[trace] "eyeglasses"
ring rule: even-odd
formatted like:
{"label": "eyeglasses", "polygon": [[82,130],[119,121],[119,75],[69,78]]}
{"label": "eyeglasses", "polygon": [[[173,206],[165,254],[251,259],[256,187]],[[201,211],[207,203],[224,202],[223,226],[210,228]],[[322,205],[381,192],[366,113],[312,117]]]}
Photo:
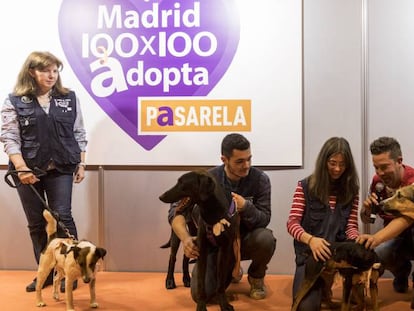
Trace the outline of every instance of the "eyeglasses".
{"label": "eyeglasses", "polygon": [[343,162],[339,162],[332,160],[328,160],[328,162],[327,162],[329,167],[332,168],[336,168],[337,166],[341,169],[342,169],[346,168],[346,164]]}

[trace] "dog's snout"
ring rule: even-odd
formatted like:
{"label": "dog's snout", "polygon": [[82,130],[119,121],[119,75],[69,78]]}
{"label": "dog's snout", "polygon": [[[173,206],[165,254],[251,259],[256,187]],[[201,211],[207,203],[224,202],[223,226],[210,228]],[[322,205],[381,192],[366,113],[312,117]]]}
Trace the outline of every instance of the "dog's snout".
{"label": "dog's snout", "polygon": [[86,276],[84,277],[83,278],[83,282],[87,284],[90,283],[91,279],[90,277]]}
{"label": "dog's snout", "polygon": [[169,201],[169,197],[168,199],[169,196],[168,193],[170,192],[167,191],[165,192],[159,196],[159,200],[165,203],[172,203],[170,199]]}

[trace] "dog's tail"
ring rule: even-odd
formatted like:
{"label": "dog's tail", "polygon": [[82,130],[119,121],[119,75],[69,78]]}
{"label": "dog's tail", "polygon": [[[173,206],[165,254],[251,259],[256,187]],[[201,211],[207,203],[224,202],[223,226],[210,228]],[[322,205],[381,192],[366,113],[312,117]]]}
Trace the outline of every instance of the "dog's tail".
{"label": "dog's tail", "polygon": [[43,214],[43,216],[47,222],[46,228],[47,236],[48,234],[48,239],[53,236],[56,235],[57,231],[57,222],[56,220],[50,212],[46,209],[44,209]]}
{"label": "dog's tail", "polygon": [[164,244],[159,247],[161,248],[165,248],[163,249],[167,248],[170,248],[171,246],[171,240],[170,240]]}

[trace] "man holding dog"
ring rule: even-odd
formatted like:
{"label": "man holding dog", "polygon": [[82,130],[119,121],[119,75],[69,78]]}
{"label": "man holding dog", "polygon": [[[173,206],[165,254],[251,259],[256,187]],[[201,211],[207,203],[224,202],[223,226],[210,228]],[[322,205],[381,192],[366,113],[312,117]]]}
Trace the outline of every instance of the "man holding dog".
{"label": "man holding dog", "polygon": [[[225,191],[230,193],[240,218],[241,260],[252,260],[248,270],[248,281],[250,285],[250,297],[254,299],[262,299],[266,297],[266,291],[264,283],[264,279],[267,266],[273,255],[276,247],[276,240],[271,230],[267,228],[271,218],[271,187],[269,178],[263,171],[251,166],[251,157],[250,142],[242,135],[233,133],[224,137],[221,146],[221,159],[224,164],[208,170],[223,187]],[[177,204],[172,204],[169,213],[169,220],[174,231],[183,243],[185,256],[196,259],[199,255],[199,250],[195,242],[195,237],[191,236],[187,228],[184,215],[176,210]],[[213,246],[209,251],[207,262],[206,283],[207,299],[214,298],[217,279],[215,263],[216,251]],[[191,291],[193,299],[197,301],[197,262],[192,270]],[[228,286],[232,280],[232,269],[229,269]],[[239,282],[242,276],[242,270],[238,279],[232,282]],[[192,213],[196,212],[196,207]]]}
{"label": "man holding dog", "polygon": [[[374,248],[386,270],[390,270],[394,274],[393,286],[395,291],[401,293],[407,292],[408,288],[408,281],[411,271],[411,262],[414,252],[411,223],[404,218],[394,218],[393,216],[384,214],[380,209],[377,214],[383,219],[384,224],[384,228],[373,235],[362,235],[356,240],[361,243],[366,242],[367,247]],[[378,205],[379,201],[390,197],[394,194],[396,190],[404,186],[411,185],[414,181],[414,168],[404,164],[400,145],[398,141],[390,137],[381,137],[371,142],[370,149],[373,163],[376,173],[372,180],[370,188],[370,193],[363,203],[363,207],[360,214],[361,218],[364,223],[371,223],[370,216],[372,213],[372,208]],[[380,187],[376,186],[380,183]]]}

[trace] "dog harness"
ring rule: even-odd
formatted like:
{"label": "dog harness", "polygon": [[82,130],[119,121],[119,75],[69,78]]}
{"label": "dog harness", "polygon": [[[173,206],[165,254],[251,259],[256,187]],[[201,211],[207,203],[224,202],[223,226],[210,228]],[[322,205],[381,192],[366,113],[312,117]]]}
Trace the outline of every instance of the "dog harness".
{"label": "dog harness", "polygon": [[[217,246],[217,243],[215,238],[225,231],[226,227],[230,227],[231,223],[225,218],[221,218],[216,224],[212,225],[205,223],[206,231],[207,238],[212,245]],[[241,256],[240,250],[241,246],[240,235],[240,229],[236,230],[235,235],[233,242],[233,248],[235,259],[235,264],[234,268],[232,272],[232,276],[236,278],[239,276]],[[238,229],[240,227],[240,215],[238,215],[235,201],[232,199],[227,213],[228,219],[231,219],[232,217],[236,217],[236,224]],[[189,206],[191,202],[190,197],[185,197],[181,199],[175,209],[175,214],[182,214]],[[198,223],[196,219],[194,214],[192,213],[193,222],[198,230]]]}

